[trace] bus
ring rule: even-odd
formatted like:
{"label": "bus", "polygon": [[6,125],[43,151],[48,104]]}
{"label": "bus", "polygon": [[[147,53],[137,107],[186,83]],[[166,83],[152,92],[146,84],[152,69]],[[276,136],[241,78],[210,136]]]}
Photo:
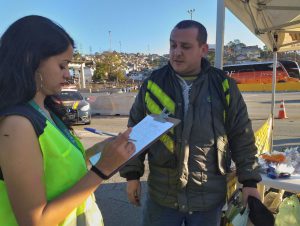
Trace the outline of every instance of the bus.
{"label": "bus", "polygon": [[[237,84],[259,83],[263,84],[272,83],[273,67],[273,63],[274,62],[271,61],[267,62],[255,62],[231,65],[226,65],[222,68],[227,74],[230,78],[231,77],[236,80]],[[291,77],[286,69],[280,61],[278,61],[277,64],[277,68],[276,81],[279,82],[299,82],[299,78],[297,78]]]}
{"label": "bus", "polygon": [[280,63],[284,66],[288,73],[290,77],[296,78],[300,79],[300,68],[297,62],[296,61],[286,60],[279,60]]}

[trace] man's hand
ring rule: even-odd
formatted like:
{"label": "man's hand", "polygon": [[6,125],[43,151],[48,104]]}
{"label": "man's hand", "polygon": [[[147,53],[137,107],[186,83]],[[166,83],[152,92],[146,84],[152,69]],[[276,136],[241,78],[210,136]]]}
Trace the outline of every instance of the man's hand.
{"label": "man's hand", "polygon": [[244,187],[242,188],[243,202],[243,206],[246,206],[247,204],[248,196],[252,196],[257,198],[257,199],[261,200],[260,194],[259,193],[257,189],[258,188],[248,187]]}
{"label": "man's hand", "polygon": [[139,180],[129,180],[127,183],[127,193],[129,201],[134,205],[139,206],[140,206],[141,187],[141,184]]}

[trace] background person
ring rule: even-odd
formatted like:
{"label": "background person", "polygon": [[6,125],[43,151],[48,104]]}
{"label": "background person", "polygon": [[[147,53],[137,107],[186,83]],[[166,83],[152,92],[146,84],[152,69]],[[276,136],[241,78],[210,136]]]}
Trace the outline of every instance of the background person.
{"label": "background person", "polygon": [[[181,226],[184,221],[186,225],[201,226],[216,226],[220,224],[221,210],[225,202],[226,192],[226,163],[229,158],[229,148],[236,165],[239,182],[243,184],[244,203],[249,195],[259,197],[256,185],[261,179],[258,170],[257,160],[255,156],[257,152],[252,128],[245,103],[234,81],[228,77],[220,70],[211,66],[205,58],[208,52],[207,33],[203,25],[195,21],[185,20],[177,24],[172,31],[170,37],[170,59],[169,64],[155,71],[151,75],[143,84],[130,111],[128,126],[134,126],[148,114],[154,113],[159,114],[165,106],[173,117],[181,119],[181,123],[172,131],[161,137],[159,141],[150,147],[148,153],[149,170],[148,185],[148,194],[143,213],[143,225],[150,226]],[[121,176],[128,178],[127,191],[130,202],[136,205],[140,204],[141,185],[139,179],[144,173],[144,163],[145,155],[131,162],[121,170]]]}
{"label": "background person", "polygon": [[70,76],[68,67],[73,55],[74,41],[62,28],[45,17],[37,16],[26,16],[13,23],[5,32],[1,38],[0,45],[0,180],[0,225],[10,226],[15,225],[103,225],[102,217],[93,197],[93,193],[107,175],[126,161],[135,149],[134,143],[127,142],[131,128],[119,135],[116,139],[102,142],[95,145],[89,150],[94,151],[103,151],[101,160],[89,172],[86,165],[85,152],[81,144],[60,119],[66,113],[55,107],[51,96],[60,92],[62,87]]}

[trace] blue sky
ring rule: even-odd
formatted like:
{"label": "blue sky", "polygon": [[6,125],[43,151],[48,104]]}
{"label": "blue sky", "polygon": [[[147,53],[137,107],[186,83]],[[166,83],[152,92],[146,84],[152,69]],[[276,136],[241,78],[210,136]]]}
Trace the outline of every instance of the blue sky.
{"label": "blue sky", "polygon": [[[110,42],[112,51],[113,50],[131,53],[154,53],[163,54],[168,53],[170,32],[176,23],[185,19],[190,19],[189,9],[195,9],[193,15],[193,19],[202,23],[208,29],[208,44],[215,44],[216,26],[217,0],[71,0],[0,0],[0,34],[2,34],[10,24],[19,18],[27,15],[34,14],[45,16],[55,21],[65,28],[74,39],[77,47],[81,53],[100,52],[105,51],[110,49]],[[262,42],[257,38],[233,15],[226,9],[225,28],[225,35],[224,40],[225,44],[236,39],[238,39],[247,45],[254,45],[263,46]]]}

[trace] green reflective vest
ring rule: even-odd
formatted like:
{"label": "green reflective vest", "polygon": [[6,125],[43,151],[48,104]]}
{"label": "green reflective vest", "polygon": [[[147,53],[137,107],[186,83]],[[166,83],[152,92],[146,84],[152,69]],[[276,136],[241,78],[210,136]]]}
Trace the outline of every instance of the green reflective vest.
{"label": "green reflective vest", "polygon": [[[79,140],[74,136],[77,145],[75,145],[63,135],[61,131],[35,109],[27,104],[25,105],[17,106],[0,113],[0,116],[11,115],[20,115],[29,119],[33,125],[38,138],[43,158],[44,173],[42,178],[46,189],[46,193],[47,201],[51,201],[71,188],[75,184],[87,173],[87,168],[85,160],[85,155],[83,147]],[[93,195],[91,195],[86,201],[72,211],[60,225],[80,225],[79,221],[84,221],[83,216],[87,209],[96,208],[94,215],[95,220],[101,222],[92,225],[102,225],[102,216],[95,202]],[[11,226],[18,225],[15,218],[8,196],[5,181],[0,180],[0,225]]]}

